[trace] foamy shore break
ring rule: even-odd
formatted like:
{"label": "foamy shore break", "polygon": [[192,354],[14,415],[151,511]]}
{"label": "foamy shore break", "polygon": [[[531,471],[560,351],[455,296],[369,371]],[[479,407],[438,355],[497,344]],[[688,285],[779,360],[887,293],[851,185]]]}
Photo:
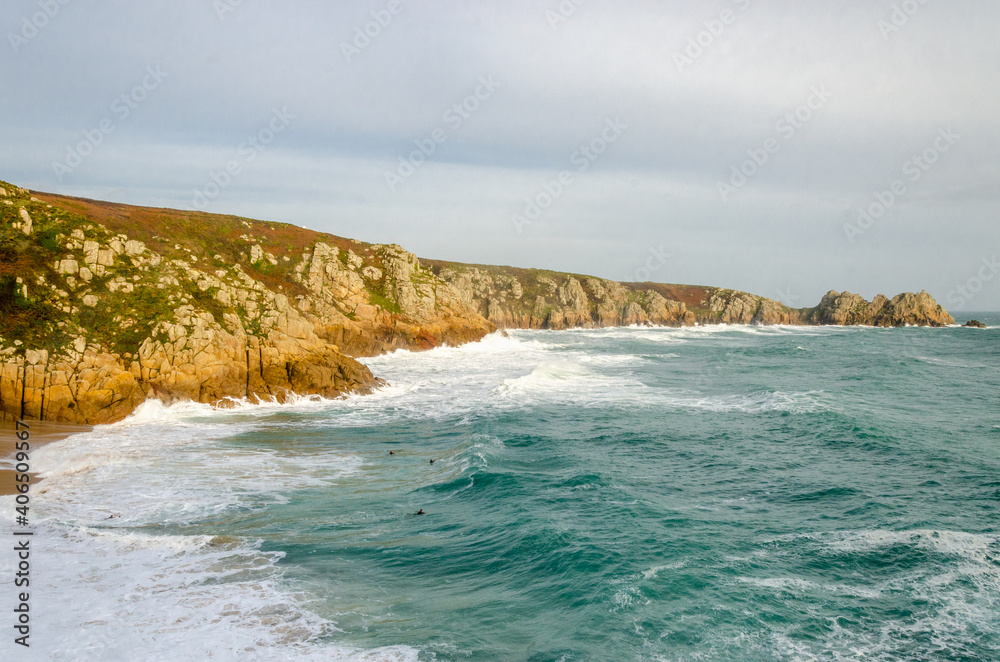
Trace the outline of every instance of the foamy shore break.
{"label": "foamy shore break", "polygon": [[765,297],[717,287],[623,282],[544,270],[422,260],[395,244],[370,244],[283,224],[200,212],[138,207],[29,191],[0,181],[0,415],[5,420],[30,419],[91,425],[121,420],[147,399],[217,403],[228,398],[281,401],[291,393],[329,396],[370,392],[380,380],[355,359],[400,349],[420,350],[475,341],[500,328],[555,329],[640,325],[687,326],[698,324],[948,326],[955,321],[926,291],[867,301],[854,293],[830,291],[816,307],[795,309]]}
{"label": "foamy shore break", "polygon": [[[45,421],[35,421],[30,424],[30,448],[34,450],[54,442],[62,440],[72,435],[86,432],[93,429],[89,426]],[[0,496],[16,494],[16,483],[14,477],[17,472],[10,468],[0,467]],[[16,439],[13,434],[4,435],[4,440],[0,446],[0,458],[14,456]],[[36,484],[40,479],[32,472],[31,485]]]}

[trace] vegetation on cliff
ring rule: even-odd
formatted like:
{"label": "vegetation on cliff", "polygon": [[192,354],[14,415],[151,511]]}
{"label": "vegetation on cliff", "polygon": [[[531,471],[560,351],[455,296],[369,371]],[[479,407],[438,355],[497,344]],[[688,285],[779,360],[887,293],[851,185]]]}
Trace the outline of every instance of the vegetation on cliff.
{"label": "vegetation on cliff", "polygon": [[0,181],[0,310],[0,408],[5,416],[97,423],[121,419],[148,397],[216,402],[229,398],[285,398],[289,393],[333,395],[372,389],[377,379],[352,357],[401,348],[417,349],[478,339],[495,328],[455,297],[449,288],[398,246],[366,244],[284,225],[201,213],[132,207],[28,192]]}
{"label": "vegetation on cliff", "polygon": [[477,340],[498,327],[552,329],[642,324],[681,326],[697,323],[931,325],[952,324],[952,318],[925,293],[878,298],[870,303],[853,294],[830,292],[816,309],[791,309],[776,301],[738,291],[699,286],[617,282],[579,274],[423,260],[395,245],[370,244],[288,225],[199,212],[137,207],[27,191],[0,181],[0,415],[98,424],[120,419],[149,397],[216,403],[232,398],[285,398],[289,393],[333,395],[372,389],[379,381],[354,358],[402,348],[418,349]]}

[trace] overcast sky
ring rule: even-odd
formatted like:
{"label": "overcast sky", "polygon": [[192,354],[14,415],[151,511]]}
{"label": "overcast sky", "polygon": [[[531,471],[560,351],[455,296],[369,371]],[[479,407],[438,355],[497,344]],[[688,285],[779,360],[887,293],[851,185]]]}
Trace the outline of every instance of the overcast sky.
{"label": "overcast sky", "polygon": [[842,0],[808,3],[789,0],[625,1],[595,0],[397,1],[151,0],[143,1],[5,0],[0,7],[0,178],[35,189],[143,205],[204,209],[290,223],[368,241],[398,243],[422,257],[558,269],[620,279],[717,285],[752,291],[797,306],[814,305],[829,288],[874,294],[926,289],[952,312],[1000,309],[1000,107],[1000,4],[992,0]]}

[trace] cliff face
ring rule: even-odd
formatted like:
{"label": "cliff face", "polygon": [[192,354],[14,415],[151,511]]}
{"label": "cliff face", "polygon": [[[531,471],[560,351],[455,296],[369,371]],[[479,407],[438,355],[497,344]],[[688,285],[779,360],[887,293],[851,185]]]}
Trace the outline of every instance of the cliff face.
{"label": "cliff face", "polygon": [[586,276],[540,270],[456,264],[425,260],[437,275],[454,289],[463,301],[495,325],[506,328],[561,329],[576,327],[587,328],[639,324],[678,326],[695,323],[696,319],[683,302],[668,299],[654,289],[638,289],[618,282]]}
{"label": "cliff face", "polygon": [[804,324],[902,326],[906,325],[941,326],[955,323],[953,318],[925,292],[901,294],[890,300],[880,294],[871,304],[856,294],[829,292],[816,308],[793,309],[777,301],[748,293],[723,288],[649,283],[622,283],[586,276],[531,269],[464,264],[424,260],[442,279],[451,285],[463,301],[500,328],[564,329],[570,327],[600,327],[639,324],[670,326],[697,324]]}
{"label": "cliff face", "polygon": [[0,410],[5,418],[23,417],[94,424],[121,419],[147,398],[184,399],[210,403],[230,398],[284,398],[290,393],[332,395],[370,390],[378,382],[368,369],[352,358],[400,348],[421,349],[476,340],[495,329],[444,283],[399,246],[366,244],[281,225],[230,217],[130,207],[37,194],[0,183]]}
{"label": "cliff face", "polygon": [[711,294],[707,302],[709,315],[703,319],[706,323],[745,324],[761,324],[765,325],[782,324],[803,324],[802,311],[793,309],[773,300],[739,291],[720,289],[716,289]]}
{"label": "cliff face", "polygon": [[806,321],[813,324],[858,325],[889,327],[896,327],[908,325],[937,327],[955,324],[954,318],[926,292],[900,294],[890,300],[881,294],[869,302],[859,295],[848,292],[841,293],[831,290],[823,298],[817,307],[808,311],[804,316]]}
{"label": "cliff face", "polygon": [[830,292],[815,309],[791,309],[776,301],[739,291],[699,286],[617,282],[578,274],[421,260],[396,245],[369,244],[291,226],[222,215],[127,206],[26,191],[0,181],[0,415],[93,424],[120,420],[147,398],[222,403],[228,398],[285,398],[291,393],[331,396],[373,389],[380,381],[354,359],[400,348],[419,349],[478,340],[498,327],[546,329],[627,325],[756,324],[864,324],[884,326],[953,324],[953,319],[924,292],[867,301],[855,294]]}

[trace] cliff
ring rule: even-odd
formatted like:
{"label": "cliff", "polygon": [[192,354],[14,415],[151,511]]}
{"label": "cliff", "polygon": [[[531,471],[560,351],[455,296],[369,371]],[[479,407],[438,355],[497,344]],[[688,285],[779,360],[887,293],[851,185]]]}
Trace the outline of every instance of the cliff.
{"label": "cliff", "polygon": [[228,398],[284,399],[291,393],[331,396],[372,390],[380,381],[353,358],[399,349],[422,349],[477,340],[499,327],[553,329],[641,324],[681,326],[697,323],[931,325],[952,324],[952,318],[926,293],[881,297],[870,303],[853,294],[830,292],[815,309],[792,309],[770,299],[723,288],[645,283],[622,283],[578,274],[422,260],[395,245],[371,244],[281,224],[224,215],[130,206],[28,191],[0,181],[0,415],[93,424],[120,420],[147,398],[224,404]]}
{"label": "cliff", "polygon": [[830,291],[815,308],[793,309],[777,301],[745,292],[715,287],[650,283],[623,283],[586,276],[533,269],[464,264],[431,260],[422,260],[434,273],[452,286],[462,300],[490,322],[501,328],[561,329],[573,327],[588,328],[639,324],[674,326],[697,324],[804,324],[894,326],[941,326],[954,324],[954,319],[925,292],[900,294],[890,300],[880,294],[870,303],[855,294]]}
{"label": "cliff", "polygon": [[841,293],[831,290],[823,298],[817,307],[806,312],[804,319],[809,323],[835,325],[861,325],[887,327],[897,327],[906,325],[938,327],[955,324],[954,318],[926,292],[900,294],[890,300],[881,294],[869,302],[859,295],[848,292]]}
{"label": "cliff", "polygon": [[193,212],[141,208],[28,192],[0,181],[0,411],[6,419],[19,417],[95,424],[121,419],[147,398],[188,399],[212,404],[228,398],[284,399],[290,393],[331,395],[368,391],[378,383],[375,377],[351,356],[370,355],[399,348],[418,349],[477,340],[495,328],[458,298],[451,288],[398,246],[366,244],[281,224]]}

